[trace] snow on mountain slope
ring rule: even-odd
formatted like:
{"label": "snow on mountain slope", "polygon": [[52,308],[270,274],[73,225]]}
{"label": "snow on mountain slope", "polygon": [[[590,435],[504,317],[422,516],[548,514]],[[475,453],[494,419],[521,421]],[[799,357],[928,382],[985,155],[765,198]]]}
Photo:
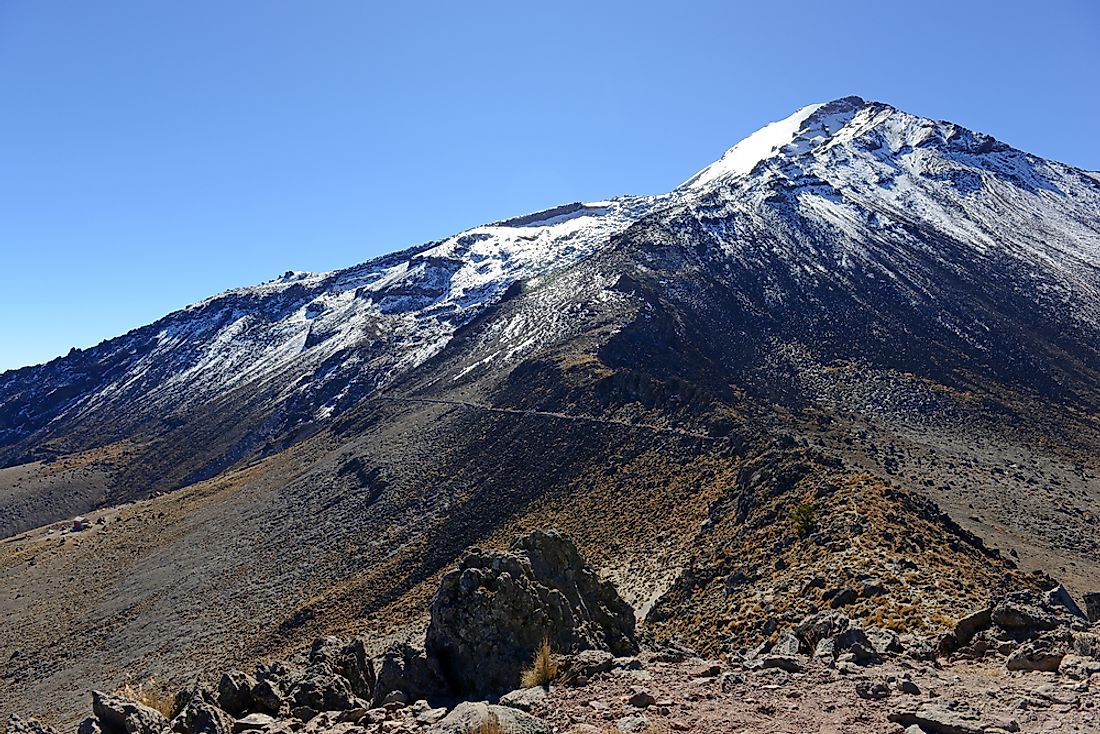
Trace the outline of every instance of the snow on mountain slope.
{"label": "snow on mountain slope", "polygon": [[[739,363],[747,359],[775,360],[778,354],[747,333],[802,343],[795,351],[875,360],[896,369],[981,371],[984,378],[1067,400],[1093,389],[1100,329],[1100,176],[1018,151],[986,135],[853,97],[807,108],[749,138],[679,188],[669,203],[636,224],[611,255],[598,254],[534,287],[481,334],[479,346],[453,363],[451,379],[499,370],[533,356],[550,345],[576,339],[600,321],[601,303],[613,303],[619,314],[636,313],[640,305],[624,306],[615,283],[621,275],[648,282],[658,298],[694,309],[691,316],[677,312],[675,323],[707,323],[701,330],[708,342],[738,341],[745,349],[725,352],[717,362],[749,373],[761,365]],[[792,380],[790,369],[783,368],[779,382]]]}
{"label": "snow on mountain slope", "polygon": [[499,302],[517,281],[526,281],[531,294],[509,323],[493,324],[496,335],[474,362],[499,369],[581,328],[584,315],[619,297],[612,272],[597,280],[565,271],[595,255],[635,223],[658,219],[699,245],[709,244],[764,285],[768,307],[809,297],[811,288],[841,287],[867,294],[867,283],[887,284],[914,306],[930,313],[983,350],[989,327],[964,307],[949,313],[936,280],[949,273],[970,279],[1011,272],[1010,284],[1056,322],[1094,330],[1100,320],[1100,177],[1017,151],[988,136],[852,97],[809,106],[756,132],[670,194],[570,205],[487,225],[331,274],[290,273],[272,282],[220,294],[116,339],[42,365],[0,374],[0,463],[12,464],[37,455],[77,450],[220,418],[226,423],[203,433],[203,441],[215,446],[232,429],[231,447],[188,479],[218,470],[276,438],[333,417],[437,355],[460,329]]}
{"label": "snow on mountain slope", "polygon": [[564,206],[536,214],[471,229],[445,240],[376,259],[333,274],[289,273],[275,281],[222,293],[116,339],[42,365],[0,374],[0,446],[18,444],[38,432],[73,431],[75,426],[110,413],[111,431],[97,430],[98,440],[120,438],[146,425],[185,414],[238,388],[274,405],[293,405],[282,426],[325,418],[437,353],[457,329],[503,295],[512,283],[578,261],[669,197],[625,197],[609,201]]}

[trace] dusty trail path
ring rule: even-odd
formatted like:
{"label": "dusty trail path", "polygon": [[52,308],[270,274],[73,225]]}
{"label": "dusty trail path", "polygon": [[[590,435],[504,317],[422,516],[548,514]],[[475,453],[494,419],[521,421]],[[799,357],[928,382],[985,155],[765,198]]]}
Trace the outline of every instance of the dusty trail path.
{"label": "dusty trail path", "polygon": [[400,396],[378,395],[376,399],[389,402],[427,404],[457,407],[490,412],[523,416],[612,425],[686,437],[707,441],[724,441],[728,439],[688,430],[622,420],[583,415],[578,415],[547,411],[527,410],[486,405],[472,402],[431,398],[417,398]]}

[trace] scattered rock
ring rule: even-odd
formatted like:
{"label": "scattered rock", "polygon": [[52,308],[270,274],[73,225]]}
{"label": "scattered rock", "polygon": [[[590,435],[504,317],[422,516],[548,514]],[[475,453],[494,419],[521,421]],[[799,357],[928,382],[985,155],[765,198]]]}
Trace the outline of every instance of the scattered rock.
{"label": "scattered rock", "polygon": [[635,716],[629,716],[621,718],[616,721],[615,728],[620,732],[640,732],[646,729],[649,725],[649,719],[643,715],[637,715]]}
{"label": "scattered rock", "polygon": [[884,681],[876,680],[862,680],[856,682],[855,687],[856,694],[861,698],[872,700],[880,700],[890,697],[890,690],[888,686]]}
{"label": "scattered rock", "polygon": [[269,727],[275,723],[275,719],[269,715],[260,713],[253,713],[245,716],[234,721],[233,726],[233,731],[237,734],[250,730],[261,730]]}
{"label": "scattered rock", "polygon": [[898,682],[898,690],[902,693],[909,695],[920,695],[921,691],[917,684],[908,679],[903,679]]}
{"label": "scattered rock", "polygon": [[547,690],[543,687],[538,686],[529,688],[515,690],[499,698],[499,705],[515,708],[525,712],[529,712],[538,704],[544,701],[547,695]]}
{"label": "scattered rock", "polygon": [[656,698],[646,689],[637,687],[633,689],[632,694],[627,700],[628,704],[637,708],[647,708],[656,704]]}
{"label": "scattered rock", "polygon": [[766,669],[775,668],[791,673],[797,673],[803,670],[803,663],[793,656],[771,654],[762,657],[760,660],[762,668]]}
{"label": "scattered rock", "polygon": [[889,714],[887,719],[906,727],[916,726],[929,734],[983,734],[983,728],[978,714],[951,701],[943,703],[922,703],[914,707],[901,709]]}

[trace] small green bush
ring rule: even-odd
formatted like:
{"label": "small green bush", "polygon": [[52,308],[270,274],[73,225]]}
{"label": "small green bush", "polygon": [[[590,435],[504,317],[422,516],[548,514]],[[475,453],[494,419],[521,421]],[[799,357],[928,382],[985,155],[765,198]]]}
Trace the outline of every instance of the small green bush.
{"label": "small green bush", "polygon": [[796,533],[801,537],[806,537],[814,530],[817,524],[817,513],[815,507],[809,503],[799,503],[793,510],[791,514],[791,519],[792,525]]}

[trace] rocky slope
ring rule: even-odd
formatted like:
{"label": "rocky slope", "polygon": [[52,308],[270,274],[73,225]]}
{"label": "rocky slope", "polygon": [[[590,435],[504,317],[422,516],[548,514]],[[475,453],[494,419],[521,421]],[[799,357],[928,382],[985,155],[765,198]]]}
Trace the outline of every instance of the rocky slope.
{"label": "rocky slope", "polygon": [[[337,274],[301,275],[219,297],[90,351],[0,377],[4,470],[7,538],[0,543],[1,705],[76,723],[87,687],[111,690],[127,675],[183,685],[188,678],[286,655],[320,635],[370,632],[371,639],[417,639],[438,581],[469,545],[503,548],[519,530],[551,526],[567,531],[637,610],[646,640],[681,640],[708,657],[753,644],[825,607],[860,624],[931,637],[997,590],[1030,587],[1037,568],[1058,577],[1077,595],[1100,588],[1094,528],[1099,514],[1100,177],[1015,150],[988,136],[853,98],[807,108],[747,141],[669,195],[568,207],[483,228]],[[89,530],[22,528],[91,507]]]}
{"label": "rocky slope", "polygon": [[[347,734],[472,734],[492,730],[524,734],[693,731],[728,732],[732,726],[819,732],[853,731],[957,734],[1084,731],[1100,722],[1100,617],[1093,626],[1062,586],[987,596],[992,603],[954,622],[950,631],[928,638],[857,625],[839,611],[817,612],[792,625],[773,626],[769,638],[752,649],[730,650],[724,659],[702,659],[682,644],[659,644],[640,651],[634,639],[634,612],[559,533],[538,531],[514,541],[508,553],[474,550],[446,575],[434,597],[424,649],[400,643],[372,656],[372,640],[323,637],[287,660],[258,665],[254,674],[228,670],[215,679],[192,683],[173,696],[149,687],[128,688],[121,693],[91,692],[93,716],[80,722],[80,734],[220,734],[305,731]],[[49,726],[12,716],[7,733],[53,734]]]}

